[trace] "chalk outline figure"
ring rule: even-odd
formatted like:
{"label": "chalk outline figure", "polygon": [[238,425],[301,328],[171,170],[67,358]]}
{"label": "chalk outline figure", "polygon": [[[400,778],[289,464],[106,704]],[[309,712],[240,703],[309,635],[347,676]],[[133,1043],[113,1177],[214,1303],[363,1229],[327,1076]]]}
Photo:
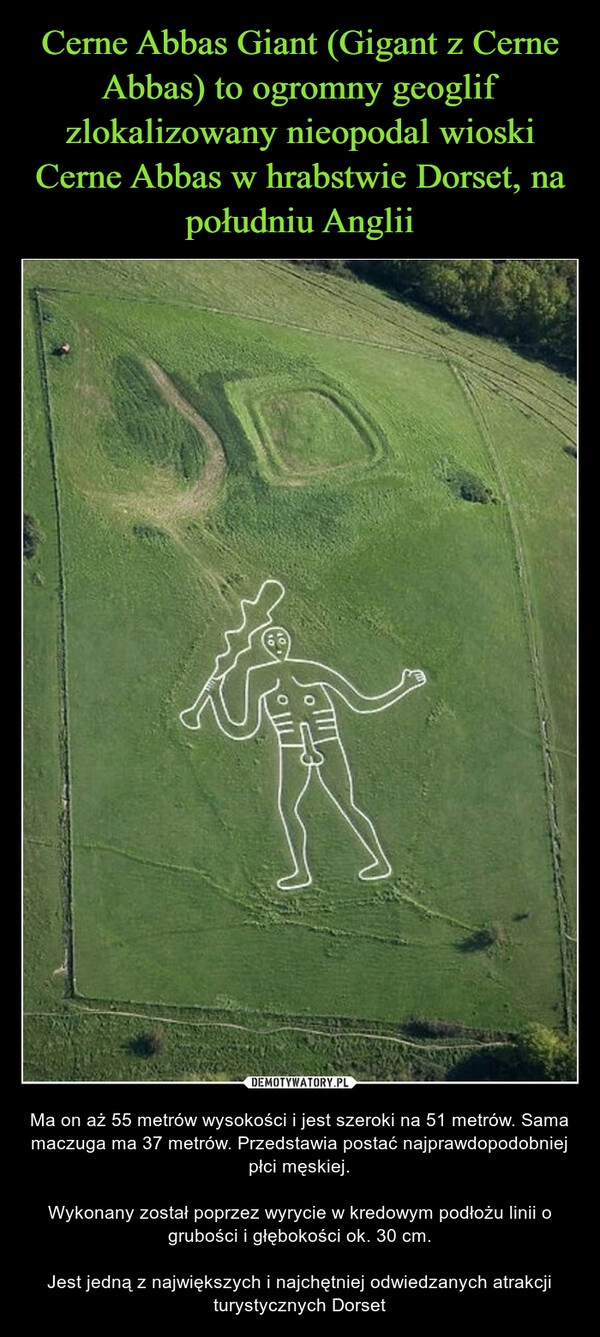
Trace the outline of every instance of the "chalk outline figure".
{"label": "chalk outline figure", "polygon": [[[226,650],[217,657],[213,671],[193,705],[178,716],[185,728],[200,729],[200,715],[210,700],[217,726],[225,736],[242,742],[257,736],[264,714],[278,736],[279,751],[278,809],[294,866],[292,873],[277,880],[278,889],[292,892],[309,886],[313,882],[308,860],[308,834],[300,813],[300,805],[314,774],[325,792],[367,851],[372,861],[359,871],[361,881],[378,881],[389,877],[393,869],[382,848],[373,823],[355,802],[353,777],[340,734],[332,692],[356,714],[373,714],[382,712],[427,682],[421,669],[405,669],[399,682],[388,691],[372,697],[364,695],[343,675],[318,661],[290,658],[292,638],[286,628],[272,625],[272,613],[286,592],[280,581],[264,581],[255,600],[241,600],[242,618],[240,626],[225,633]],[[230,717],[223,690],[226,677],[237,668],[242,657],[250,654],[260,631],[260,645],[269,658],[245,668],[244,718],[239,722]],[[341,783],[331,760],[337,761],[343,777]],[[283,666],[279,674],[274,671],[277,664]]]}

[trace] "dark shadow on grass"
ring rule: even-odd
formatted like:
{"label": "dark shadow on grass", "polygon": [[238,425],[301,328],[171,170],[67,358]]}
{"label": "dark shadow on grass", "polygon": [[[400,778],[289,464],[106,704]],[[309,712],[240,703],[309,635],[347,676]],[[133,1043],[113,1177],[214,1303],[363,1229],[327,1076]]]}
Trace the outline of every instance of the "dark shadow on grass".
{"label": "dark shadow on grass", "polygon": [[479,928],[457,944],[458,950],[465,953],[488,951],[494,948],[503,947],[506,943],[506,932],[502,924],[494,923]]}
{"label": "dark shadow on grass", "polygon": [[479,1051],[461,1059],[449,1069],[446,1080],[450,1082],[483,1082],[506,1081],[529,1081],[528,1074],[516,1067],[513,1050],[495,1050],[491,1048]]}
{"label": "dark shadow on grass", "polygon": [[128,1050],[134,1057],[145,1058],[153,1058],[158,1056],[164,1051],[166,1043],[166,1038],[163,1032],[156,1030],[142,1033],[133,1039],[127,1046]]}
{"label": "dark shadow on grass", "polygon": [[433,1019],[417,1018],[410,1018],[405,1024],[403,1029],[408,1035],[418,1038],[452,1038],[462,1036],[465,1032],[464,1026],[457,1022]]}

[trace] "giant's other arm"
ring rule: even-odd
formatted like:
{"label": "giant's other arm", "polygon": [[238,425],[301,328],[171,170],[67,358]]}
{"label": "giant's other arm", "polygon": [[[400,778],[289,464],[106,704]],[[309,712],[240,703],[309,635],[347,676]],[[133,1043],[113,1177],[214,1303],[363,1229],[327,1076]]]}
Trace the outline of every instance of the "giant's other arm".
{"label": "giant's other arm", "polygon": [[218,727],[227,737],[238,740],[251,739],[257,733],[261,723],[264,696],[273,686],[273,674],[264,666],[259,665],[252,668],[247,673],[245,691],[245,708],[243,721],[236,721],[230,716],[223,692],[223,680],[211,679],[207,685],[207,690]]}
{"label": "giant's other arm", "polygon": [[354,713],[376,713],[386,710],[411,692],[424,685],[426,681],[426,674],[420,669],[404,669],[400,682],[386,692],[373,697],[362,694],[350,681],[341,674],[327,666],[305,660],[305,668],[316,673],[310,685],[319,684],[336,692]]}

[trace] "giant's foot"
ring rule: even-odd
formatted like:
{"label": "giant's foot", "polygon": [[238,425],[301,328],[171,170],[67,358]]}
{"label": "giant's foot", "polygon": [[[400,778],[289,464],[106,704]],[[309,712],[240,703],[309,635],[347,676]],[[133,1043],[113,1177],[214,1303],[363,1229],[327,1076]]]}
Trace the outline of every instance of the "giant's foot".
{"label": "giant's foot", "polygon": [[376,859],[373,863],[368,865],[359,872],[359,879],[364,881],[381,880],[390,876],[392,869],[388,860],[384,856]]}
{"label": "giant's foot", "polygon": [[312,876],[308,870],[296,870],[296,872],[277,881],[277,887],[283,891],[293,891],[307,887],[312,884]]}

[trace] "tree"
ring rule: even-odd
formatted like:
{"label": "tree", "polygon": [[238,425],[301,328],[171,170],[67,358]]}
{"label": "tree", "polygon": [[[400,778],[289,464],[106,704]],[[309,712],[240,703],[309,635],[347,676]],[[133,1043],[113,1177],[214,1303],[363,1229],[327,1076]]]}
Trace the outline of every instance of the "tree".
{"label": "tree", "polygon": [[521,1032],[517,1042],[517,1056],[531,1080],[544,1080],[567,1081],[576,1079],[576,1055],[574,1041],[539,1023],[532,1023],[525,1026]]}

